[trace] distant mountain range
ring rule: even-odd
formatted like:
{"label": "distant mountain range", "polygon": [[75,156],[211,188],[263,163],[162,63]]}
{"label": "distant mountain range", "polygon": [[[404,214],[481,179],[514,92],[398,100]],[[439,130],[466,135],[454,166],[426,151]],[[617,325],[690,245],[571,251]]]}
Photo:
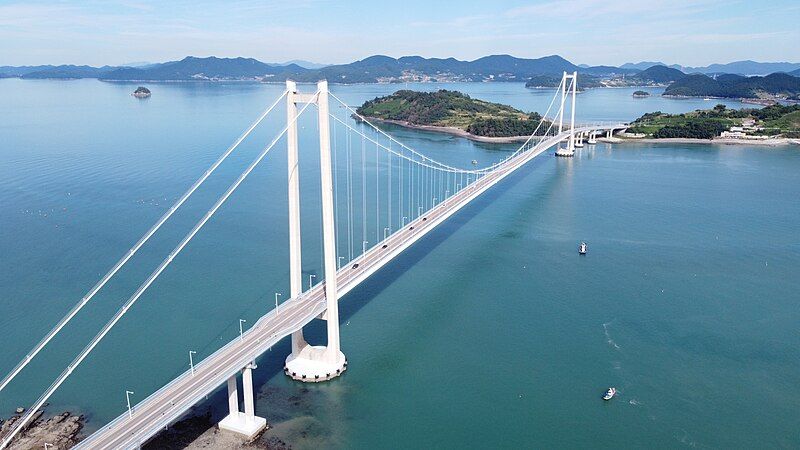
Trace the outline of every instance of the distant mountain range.
{"label": "distant mountain range", "polygon": [[[211,57],[205,58],[187,57],[180,61],[169,62],[141,68],[122,67],[101,73],[97,78],[112,81],[214,81],[237,80],[269,80],[273,78],[283,80],[290,76],[303,73],[309,70],[294,64],[279,66],[270,65],[251,58],[221,58]],[[31,74],[21,78],[28,78]]]}
{"label": "distant mountain range", "polygon": [[650,62],[628,63],[624,64],[619,68],[644,70],[655,65],[659,65],[680,70],[685,73],[721,74],[726,73],[744,75],[765,75],[777,72],[790,72],[800,70],[800,63],[778,62],[757,62],[749,60],[720,64],[712,64],[707,66],[695,67],[675,65],[670,65],[660,62]]}
{"label": "distant mountain range", "polygon": [[322,64],[308,61],[304,60],[293,60],[282,63],[268,63],[269,65],[278,66],[286,66],[294,64],[301,67],[308,69],[318,69],[331,65],[329,64]]}
{"label": "distant mountain range", "polygon": [[401,82],[412,81],[525,81],[535,75],[560,75],[562,71],[578,71],[586,75],[605,76],[637,73],[632,69],[622,69],[610,66],[579,67],[557,55],[534,59],[526,59],[505,55],[493,55],[469,61],[411,56],[398,58],[376,55],[353,63],[326,66],[300,61],[283,64],[267,64],[251,58],[207,58],[187,57],[182,60],[136,67],[42,66],[0,67],[0,77],[43,78],[71,79],[80,78],[95,78],[111,81],[223,81],[227,80],[280,81],[290,78],[300,81],[314,81],[325,79],[337,83]]}
{"label": "distant mountain range", "polygon": [[762,63],[747,61],[712,65],[702,68],[684,68],[651,62],[629,63],[620,67],[576,65],[557,55],[533,59],[518,58],[508,55],[491,55],[471,61],[464,61],[453,58],[424,58],[416,55],[398,58],[376,55],[352,63],[326,66],[305,61],[292,61],[280,64],[263,62],[250,58],[187,57],[179,61],[151,64],[143,63],[138,67],[98,67],[69,65],[53,66],[0,66],[0,77],[18,77],[28,79],[63,79],[94,78],[110,81],[282,81],[288,78],[303,82],[311,82],[326,78],[333,83],[411,82],[418,81],[526,81],[537,80],[550,83],[553,78],[559,79],[563,71],[576,71],[583,75],[584,87],[599,86],[603,79],[616,78],[641,81],[646,84],[664,84],[683,78],[684,73],[754,73],[784,71],[800,76],[800,63]]}

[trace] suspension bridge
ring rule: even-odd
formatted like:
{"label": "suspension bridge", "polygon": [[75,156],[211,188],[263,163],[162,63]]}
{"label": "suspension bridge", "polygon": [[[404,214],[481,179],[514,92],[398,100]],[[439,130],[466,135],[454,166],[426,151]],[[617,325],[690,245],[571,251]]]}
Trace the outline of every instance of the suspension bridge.
{"label": "suspension bridge", "polygon": [[[597,135],[627,128],[623,123],[575,124],[577,73],[564,74],[559,87],[540,123],[526,141],[501,161],[481,168],[460,168],[432,159],[394,138],[330,92],[326,81],[320,81],[314,93],[299,93],[296,83],[288,81],[285,90],[248,128],[24,358],[0,383],[0,393],[19,375],[36,355],[80,312],[105,285],[282,101],[286,102],[286,124],[268,144],[69,365],[2,439],[0,449],[6,448],[50,398],[203,227],[271,150],[285,138],[287,154],[290,298],[279,304],[277,297],[274,308],[245,330],[240,322],[240,335],[197,364],[190,360],[190,369],[135,405],[129,404],[125,412],[78,444],[79,449],[123,449],[139,447],[223,385],[227,385],[229,413],[219,424],[219,428],[251,438],[265,429],[266,419],[256,416],[252,376],[256,359],[286,336],[291,336],[291,353],[285,358],[284,373],[300,382],[324,382],[345,372],[348,362],[340,347],[338,300],[477,197],[533,159],[555,148],[555,156],[571,157],[586,137],[593,144]],[[303,290],[301,247],[298,118],[313,106],[316,110],[319,132],[319,167],[322,225],[323,279]],[[327,342],[323,345],[310,345],[304,338],[303,327],[316,319],[327,321]],[[243,412],[240,407],[237,376],[242,372]],[[571,111],[568,123],[565,119],[565,110]],[[337,110],[331,113],[331,98]]]}

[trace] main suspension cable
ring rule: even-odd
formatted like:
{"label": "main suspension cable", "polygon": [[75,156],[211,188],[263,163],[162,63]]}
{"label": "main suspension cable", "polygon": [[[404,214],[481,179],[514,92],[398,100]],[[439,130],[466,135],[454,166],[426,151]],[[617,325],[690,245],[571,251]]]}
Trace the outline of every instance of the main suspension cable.
{"label": "main suspension cable", "polygon": [[[284,135],[288,130],[312,103],[307,103],[282,130],[245,170],[208,211],[202,218],[137,289],[131,297],[124,303],[122,307],[69,365],[29,410],[15,424],[13,429],[0,444],[0,449],[6,448],[13,439],[37,413],[37,412],[58,388],[72,373],[160,275],[232,194]],[[318,90],[313,96],[319,95]]]}
{"label": "main suspension cable", "polygon": [[285,90],[272,105],[268,107],[204,173],[159,219],[125,254],[87,293],[45,336],[0,382],[0,392],[4,389],[32,360],[92,299],[107,283],[139,250],[206,180],[228,157],[239,145],[263,120],[279,103],[288,94]]}

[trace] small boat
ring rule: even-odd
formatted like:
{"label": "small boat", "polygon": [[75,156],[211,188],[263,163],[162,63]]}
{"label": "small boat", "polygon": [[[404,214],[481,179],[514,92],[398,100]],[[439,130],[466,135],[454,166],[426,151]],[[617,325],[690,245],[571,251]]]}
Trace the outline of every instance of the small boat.
{"label": "small boat", "polygon": [[470,162],[474,165],[477,165],[478,161],[477,160],[473,160]]}
{"label": "small boat", "polygon": [[581,242],[580,246],[579,247],[579,254],[584,255],[586,254],[587,250],[587,245],[585,242]]}
{"label": "small boat", "polygon": [[616,390],[613,386],[606,391],[606,392],[603,397],[603,400],[607,401],[613,398],[616,394]]}

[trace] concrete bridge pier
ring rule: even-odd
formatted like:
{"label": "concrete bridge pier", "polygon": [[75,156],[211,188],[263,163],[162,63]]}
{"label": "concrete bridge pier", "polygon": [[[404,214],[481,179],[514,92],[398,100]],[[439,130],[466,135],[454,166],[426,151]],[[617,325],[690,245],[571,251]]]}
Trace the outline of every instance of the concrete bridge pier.
{"label": "concrete bridge pier", "polygon": [[252,376],[252,370],[257,368],[254,362],[247,365],[242,371],[245,412],[239,411],[239,401],[236,374],[229,378],[227,383],[228,393],[229,415],[222,419],[218,425],[220,430],[228,431],[242,435],[247,439],[252,439],[266,428],[266,419],[255,416],[254,405],[254,396]]}
{"label": "concrete bridge pier", "polygon": [[596,136],[596,131],[592,131],[589,133],[589,137],[587,142],[589,145],[593,145],[597,143]]}
{"label": "concrete bridge pier", "polygon": [[607,138],[610,139],[613,137],[613,129],[609,129],[607,132]]}
{"label": "concrete bridge pier", "polygon": [[577,140],[574,145],[574,147],[579,148],[585,147],[584,146],[584,132],[582,132],[577,135]]}

